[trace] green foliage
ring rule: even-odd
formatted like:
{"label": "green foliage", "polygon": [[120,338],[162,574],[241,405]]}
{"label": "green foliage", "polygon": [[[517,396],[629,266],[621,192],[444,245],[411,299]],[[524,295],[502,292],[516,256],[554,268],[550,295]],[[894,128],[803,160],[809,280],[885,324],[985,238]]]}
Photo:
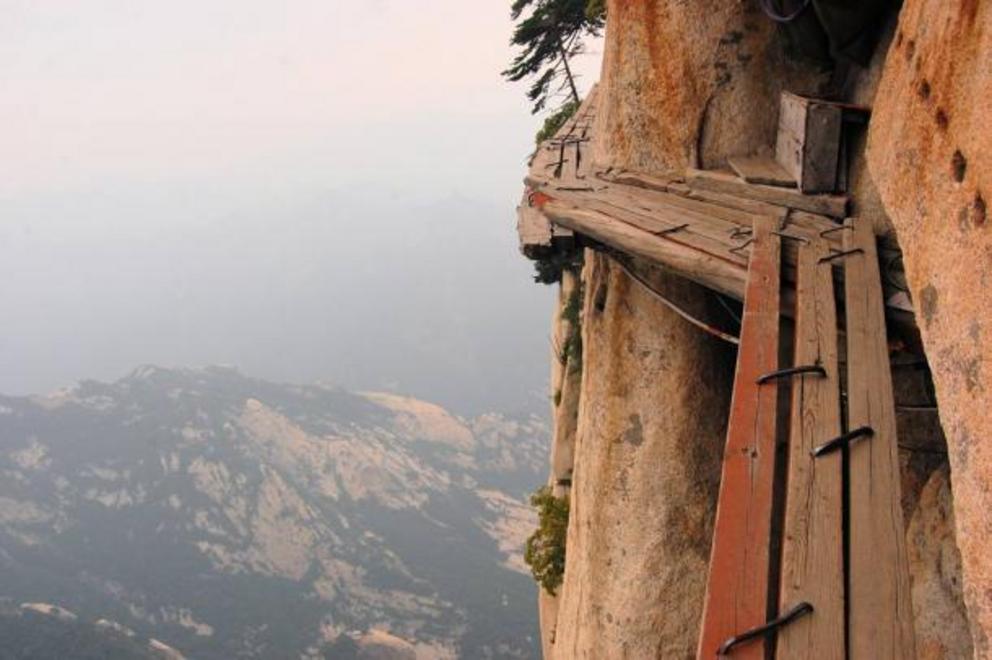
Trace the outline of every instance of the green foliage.
{"label": "green foliage", "polygon": [[527,93],[528,99],[534,103],[532,112],[536,114],[544,109],[551,98],[565,91],[576,104],[580,100],[568,60],[584,51],[583,36],[597,36],[604,25],[604,16],[587,13],[587,0],[515,0],[511,6],[511,18],[517,22],[510,42],[521,49],[502,75],[513,82],[533,77],[533,82]]}
{"label": "green foliage", "polygon": [[561,128],[575,113],[578,109],[580,103],[573,100],[569,100],[558,109],[546,118],[542,127],[535,136],[535,140],[538,146],[544,141],[553,137]]}
{"label": "green foliage", "polygon": [[570,329],[561,352],[562,360],[569,365],[570,369],[574,371],[582,370],[582,355],[583,349],[581,327],[581,312],[584,287],[581,283],[573,289],[561,313],[561,318],[570,323]]}
{"label": "green foliage", "polygon": [[565,565],[567,527],[569,515],[569,501],[567,497],[555,497],[549,487],[545,486],[534,493],[531,498],[531,504],[538,509],[539,528],[527,539],[524,559],[530,567],[535,580],[550,594],[554,595],[562,582]]}
{"label": "green foliage", "polygon": [[586,15],[588,20],[593,21],[605,21],[606,13],[606,0],[588,0],[586,6]]}

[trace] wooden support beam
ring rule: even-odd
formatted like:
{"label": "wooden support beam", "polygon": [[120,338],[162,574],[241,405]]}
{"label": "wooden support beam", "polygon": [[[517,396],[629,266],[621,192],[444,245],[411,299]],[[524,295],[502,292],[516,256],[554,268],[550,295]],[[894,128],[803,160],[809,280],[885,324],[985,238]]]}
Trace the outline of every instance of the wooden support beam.
{"label": "wooden support beam", "polygon": [[878,258],[871,222],[856,219],[854,232],[846,232],[845,249],[862,251],[846,257],[845,263],[848,381],[848,408],[850,429],[865,426],[872,428],[874,436],[851,445],[849,453],[850,513],[850,579],[848,587],[850,614],[850,659],[855,660],[893,660],[916,657],[908,564],[900,496],[900,476],[893,395]]}
{"label": "wooden support beam", "polygon": [[809,602],[814,608],[812,613],[782,628],[778,634],[777,657],[786,660],[845,660],[844,580],[842,512],[842,452],[834,452],[814,459],[812,449],[838,436],[841,430],[836,313],[831,265],[819,261],[829,254],[826,242],[817,238],[811,244],[800,248],[796,302],[795,366],[819,364],[826,375],[808,374],[792,377],[792,403],[779,602],[782,612],[801,602]]}
{"label": "wooden support beam", "polygon": [[[768,610],[770,545],[774,482],[777,394],[775,388],[758,384],[758,377],[778,369],[780,297],[780,240],[772,231],[776,227],[774,218],[761,218],[755,224],[754,248],[750,260],[735,381],[716,517],[703,619],[697,658],[707,660],[715,659],[718,650],[728,639],[765,623]],[[734,660],[764,660],[765,640],[758,637],[734,651]]]}
{"label": "wooden support beam", "polygon": [[743,197],[840,219],[846,217],[847,197],[836,195],[807,195],[792,189],[748,183],[731,174],[722,172],[690,169],[686,173],[686,182],[691,189],[696,189],[736,195]]}

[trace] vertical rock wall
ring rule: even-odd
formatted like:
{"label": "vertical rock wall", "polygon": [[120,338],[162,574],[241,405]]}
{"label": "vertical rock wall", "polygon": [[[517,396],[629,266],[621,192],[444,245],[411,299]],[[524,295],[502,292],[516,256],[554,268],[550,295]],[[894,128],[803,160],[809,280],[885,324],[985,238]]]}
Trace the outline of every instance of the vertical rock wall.
{"label": "vertical rock wall", "polygon": [[774,144],[780,90],[812,92],[824,77],[786,58],[775,36],[775,28],[753,2],[690,2],[674,0],[611,0],[608,4],[608,21],[600,92],[601,96],[596,148],[602,164],[651,172],[698,165],[710,167],[722,164],[728,155],[753,153]]}
{"label": "vertical rock wall", "polygon": [[[589,251],[584,276],[586,291],[583,318],[584,355],[565,576],[558,603],[557,629],[551,657],[566,660],[585,658],[691,658],[694,652],[703,595],[732,375],[733,353],[655,300],[640,283],[631,279],[609,257]],[[706,295],[694,285],[657,273],[650,276],[655,287],[696,312],[705,313]]]}
{"label": "vertical rock wall", "polygon": [[[582,331],[567,314],[567,309],[574,299],[580,299],[582,289],[578,273],[566,268],[563,272],[559,292],[559,298],[552,320],[551,380],[552,390],[552,417],[554,424],[548,485],[557,497],[566,496],[570,489],[561,482],[571,478],[573,470],[577,422],[582,370],[581,356],[569,356],[567,346],[570,336]],[[538,596],[542,649],[545,658],[551,658],[557,633],[558,596],[541,588]]]}
{"label": "vertical rock wall", "polygon": [[992,4],[978,0],[905,0],[876,98],[869,136],[869,168],[899,238],[926,351],[933,373],[941,420],[948,441],[958,546],[961,550],[965,598],[971,622],[976,657],[985,658],[992,654],[992,567],[988,545],[992,530],[992,408],[987,404],[992,387],[988,365],[992,362],[992,295],[992,237],[987,208],[992,189]]}
{"label": "vertical rock wall", "polygon": [[955,541],[952,502],[948,470],[946,465],[933,473],[920,494],[920,500],[908,525],[907,537],[908,553],[913,578],[912,589],[918,660],[941,660],[964,659],[973,657],[973,649],[961,596],[961,558]]}

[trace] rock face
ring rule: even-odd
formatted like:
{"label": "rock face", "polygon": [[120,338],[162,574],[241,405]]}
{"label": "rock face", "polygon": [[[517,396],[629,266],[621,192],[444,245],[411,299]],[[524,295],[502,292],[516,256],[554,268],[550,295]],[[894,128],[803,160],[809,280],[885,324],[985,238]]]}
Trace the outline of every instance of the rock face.
{"label": "rock face", "polygon": [[992,197],[992,121],[988,99],[992,97],[992,5],[974,0],[950,3],[939,0],[905,0],[874,105],[869,137],[869,168],[898,236],[925,348],[933,374],[942,425],[947,436],[954,493],[954,515],[963,568],[964,588],[977,658],[992,654],[992,564],[988,558],[988,540],[992,534],[992,445],[986,440],[992,432],[992,409],[988,404],[992,355],[992,301],[987,292],[992,279],[992,237],[986,204]]}
{"label": "rock face", "polygon": [[947,660],[972,657],[973,651],[961,595],[961,558],[955,540],[951,490],[947,466],[934,472],[920,494],[920,499],[915,512],[908,525],[907,544],[913,582],[912,592],[916,629],[917,653],[919,660]]}
{"label": "rock face", "polygon": [[[704,589],[730,382],[727,351],[662,305],[608,257],[587,251],[583,316],[583,366],[565,577],[560,593],[552,658],[680,658],[693,656]],[[686,283],[654,272],[648,276],[656,288],[698,312],[704,297]]]}
{"label": "rock face", "polygon": [[611,0],[608,4],[608,20],[600,94],[601,111],[596,128],[598,163],[650,172],[691,165],[708,167],[722,164],[727,156],[754,152],[774,144],[779,93],[785,88],[800,93],[811,92],[823,77],[791,63],[774,39],[775,28],[752,2],[707,3],[667,0]]}

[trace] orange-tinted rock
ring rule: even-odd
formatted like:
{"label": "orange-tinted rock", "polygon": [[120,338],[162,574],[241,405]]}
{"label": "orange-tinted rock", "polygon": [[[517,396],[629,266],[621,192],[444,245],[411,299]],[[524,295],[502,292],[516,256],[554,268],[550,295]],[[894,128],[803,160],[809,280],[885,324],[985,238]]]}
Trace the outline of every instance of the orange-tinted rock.
{"label": "orange-tinted rock", "polygon": [[977,1],[906,0],[876,98],[869,136],[869,168],[898,235],[926,351],[933,373],[943,427],[948,439],[958,544],[961,552],[965,596],[977,658],[992,654],[992,567],[988,545],[992,530],[992,408],[989,404],[992,343],[987,333],[992,329],[992,228],[988,223],[986,198],[992,195],[992,66],[992,4]]}
{"label": "orange-tinted rock", "polygon": [[[586,291],[583,319],[584,358],[565,576],[559,597],[556,634],[551,657],[561,660],[611,658],[686,658],[694,654],[705,585],[713,515],[732,376],[732,351],[670,311],[607,257],[589,251],[584,275]],[[655,286],[697,313],[705,313],[706,299],[695,286],[657,273],[651,278]]]}
{"label": "orange-tinted rock", "polygon": [[812,93],[821,77],[787,59],[775,34],[775,27],[753,3],[731,2],[718,3],[665,0],[614,0],[609,3],[601,89],[602,96],[596,148],[603,164],[651,172],[696,165],[721,166],[727,156],[766,150],[774,143],[780,90],[787,89],[800,93]]}
{"label": "orange-tinted rock", "polygon": [[953,660],[973,657],[973,653],[967,618],[962,602],[961,587],[961,558],[955,540],[951,488],[946,466],[934,472],[920,494],[919,502],[908,524],[907,543],[912,581],[912,592],[918,660]]}

